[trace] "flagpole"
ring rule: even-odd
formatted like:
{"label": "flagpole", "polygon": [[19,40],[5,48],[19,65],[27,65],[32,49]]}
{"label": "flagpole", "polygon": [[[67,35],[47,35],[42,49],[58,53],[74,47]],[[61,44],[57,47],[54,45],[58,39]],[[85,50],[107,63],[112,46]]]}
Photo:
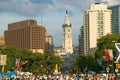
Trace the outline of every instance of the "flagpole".
{"label": "flagpole", "polygon": [[114,57],[113,55],[112,62],[112,71],[114,74]]}

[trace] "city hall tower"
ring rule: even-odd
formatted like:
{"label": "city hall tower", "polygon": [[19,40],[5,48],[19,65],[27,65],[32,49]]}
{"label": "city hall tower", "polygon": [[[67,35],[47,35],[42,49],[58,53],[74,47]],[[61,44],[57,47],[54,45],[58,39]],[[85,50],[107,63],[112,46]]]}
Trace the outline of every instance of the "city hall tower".
{"label": "city hall tower", "polygon": [[62,24],[63,31],[62,38],[63,36],[62,41],[62,48],[64,49],[65,53],[71,53],[72,55],[73,51],[72,40],[72,31],[71,22],[70,24],[68,13],[66,9],[66,11],[65,20],[63,26]]}

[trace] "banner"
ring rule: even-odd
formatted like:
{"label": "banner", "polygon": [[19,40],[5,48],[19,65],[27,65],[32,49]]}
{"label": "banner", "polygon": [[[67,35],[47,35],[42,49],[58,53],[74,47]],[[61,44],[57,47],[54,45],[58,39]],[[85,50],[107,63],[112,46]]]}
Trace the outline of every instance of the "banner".
{"label": "banner", "polygon": [[7,55],[0,55],[0,65],[6,65],[7,57]]}
{"label": "banner", "polygon": [[117,57],[115,62],[118,63],[120,62],[120,43],[115,43],[116,51],[116,57]]}
{"label": "banner", "polygon": [[113,60],[113,53],[112,49],[108,50],[109,52],[110,60]]}
{"label": "banner", "polygon": [[16,60],[15,66],[18,68],[16,69],[20,69],[20,58],[19,58],[17,59]]}
{"label": "banner", "polygon": [[113,59],[113,53],[111,49],[106,49],[105,51],[106,61],[114,60]]}
{"label": "banner", "polygon": [[106,61],[110,61],[110,58],[108,50],[105,50]]}

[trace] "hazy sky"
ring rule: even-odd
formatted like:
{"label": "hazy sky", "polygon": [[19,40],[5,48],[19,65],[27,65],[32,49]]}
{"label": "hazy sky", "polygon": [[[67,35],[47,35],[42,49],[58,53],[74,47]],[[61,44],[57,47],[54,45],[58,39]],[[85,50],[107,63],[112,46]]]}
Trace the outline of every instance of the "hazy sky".
{"label": "hazy sky", "polygon": [[38,21],[38,25],[42,25],[45,26],[46,30],[47,30],[47,34],[49,34],[53,36],[54,42],[55,45],[58,46],[62,45],[62,25],[64,22],[65,14],[65,10],[68,9],[68,12],[71,24],[72,24],[72,29],[73,43],[74,45],[78,45],[78,36],[80,32],[80,28],[83,24],[83,14],[85,10],[87,10],[92,3],[101,2],[106,4],[110,6],[111,5],[115,5],[120,3],[120,0],[0,0],[0,34],[3,35],[5,30],[7,30],[8,24],[10,23],[17,22],[23,20],[30,19],[34,19]]}

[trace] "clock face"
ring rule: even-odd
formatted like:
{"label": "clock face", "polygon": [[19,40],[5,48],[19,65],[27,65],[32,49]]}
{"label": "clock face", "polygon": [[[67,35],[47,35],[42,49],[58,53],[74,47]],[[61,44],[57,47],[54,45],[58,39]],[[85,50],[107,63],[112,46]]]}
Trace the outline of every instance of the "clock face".
{"label": "clock face", "polygon": [[68,32],[70,32],[70,29],[68,29]]}

